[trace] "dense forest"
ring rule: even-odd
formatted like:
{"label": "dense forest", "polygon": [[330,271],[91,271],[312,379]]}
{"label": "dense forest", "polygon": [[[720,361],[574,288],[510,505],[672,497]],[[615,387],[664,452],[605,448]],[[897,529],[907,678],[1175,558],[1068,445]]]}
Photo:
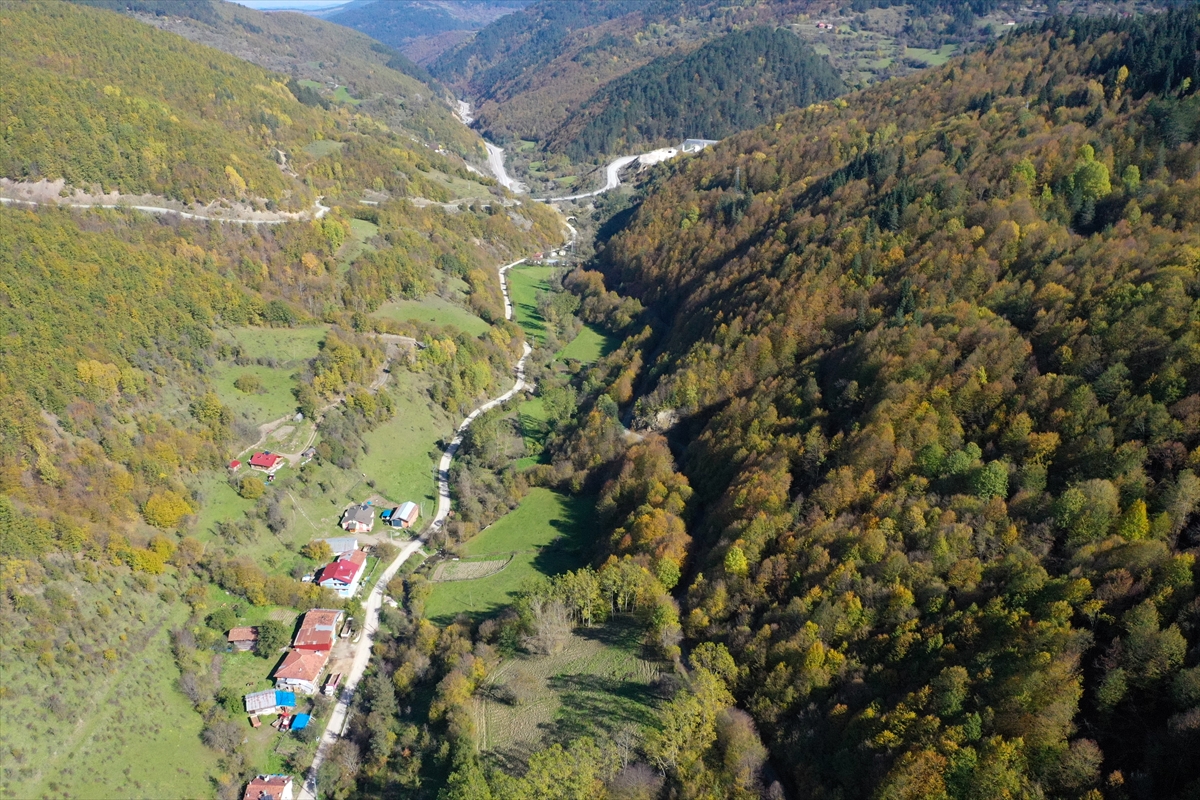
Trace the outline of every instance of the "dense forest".
{"label": "dense forest", "polygon": [[760,125],[781,112],[839,95],[846,87],[829,63],[787,30],[760,27],[729,34],[706,44],[687,55],[660,58],[613,81],[596,93],[552,135],[547,147],[564,152],[576,162],[610,153],[631,152],[659,142],[696,138],[721,139],[733,133]]}
{"label": "dense forest", "polygon": [[[1200,375],[1190,346],[1197,282],[1197,15],[1192,8],[1136,21],[1056,19],[931,72],[788,114],[773,126],[734,137],[714,152],[666,175],[598,258],[609,286],[640,299],[657,319],[637,357],[612,365],[606,397],[631,410],[635,427],[662,429],[692,493],[680,512],[690,539],[678,596],[685,647],[722,642],[738,663],[732,693],[758,724],[780,770],[800,797],[1186,797],[1197,792],[1200,612],[1196,591],[1196,401]],[[610,447],[596,426],[582,423],[559,468],[584,468]],[[684,796],[702,796],[713,763],[702,756],[670,766]],[[662,552],[615,526],[611,549],[653,562]]]}

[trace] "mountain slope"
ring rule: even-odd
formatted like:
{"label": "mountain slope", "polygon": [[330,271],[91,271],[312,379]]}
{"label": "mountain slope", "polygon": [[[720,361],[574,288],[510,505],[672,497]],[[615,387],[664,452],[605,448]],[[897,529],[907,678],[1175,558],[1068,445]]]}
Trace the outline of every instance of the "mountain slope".
{"label": "mountain slope", "polygon": [[467,2],[460,0],[407,0],[382,2],[374,0],[366,3],[356,3],[327,15],[329,21],[352,28],[404,53],[420,63],[427,63],[444,51],[468,39],[473,33],[492,22],[529,4],[533,0],[490,0]]}
{"label": "mountain slope", "polygon": [[552,132],[569,114],[606,83],[661,56],[690,51],[707,40],[740,25],[781,20],[804,4],[798,1],[729,8],[703,0],[682,2],[621,0],[617,2],[591,3],[581,0],[553,1],[535,4],[492,23],[468,43],[441,56],[428,67],[435,76],[477,101],[479,125],[492,137],[504,140],[515,136],[539,138]]}
{"label": "mountain slope", "polygon": [[[403,130],[427,144],[445,147],[461,155],[479,158],[480,140],[454,117],[444,88],[433,85],[432,77],[402,54],[362,34],[305,14],[284,12],[265,13],[223,0],[207,0],[166,6],[167,14],[158,9],[137,13],[141,7],[134,5],[135,16],[141,21],[288,76],[317,91],[325,101],[350,105],[397,130]],[[127,4],[118,0],[108,4],[113,10],[124,11]]]}
{"label": "mountain slope", "polygon": [[780,113],[837,95],[846,87],[827,60],[816,55],[788,30],[759,27],[717,38],[685,56],[662,57],[609,83],[585,102],[551,137],[547,149],[564,151],[574,162],[611,153],[650,149],[653,144],[692,138],[720,139],[738,131],[757,126]]}
{"label": "mountain slope", "polygon": [[[682,628],[690,643],[723,643],[737,664],[730,685],[770,742],[774,765],[801,798],[1192,797],[1198,789],[1200,609],[1198,602],[1200,387],[1193,310],[1200,301],[1200,71],[1195,7],[1145,21],[1061,19],[935,70],[784,116],[774,126],[737,135],[662,180],[599,257],[609,286],[638,297],[663,324],[639,354],[609,363],[610,384],[563,458],[585,466],[612,439],[598,432],[614,399],[632,409],[635,427],[665,427],[694,495],[683,512],[692,542],[680,596]],[[675,755],[665,768],[680,787],[705,787],[722,750],[667,728]],[[610,549],[654,565],[661,557],[637,527],[615,529]],[[636,459],[614,464],[609,486],[637,497]],[[640,489],[649,497],[664,480],[658,471]]]}

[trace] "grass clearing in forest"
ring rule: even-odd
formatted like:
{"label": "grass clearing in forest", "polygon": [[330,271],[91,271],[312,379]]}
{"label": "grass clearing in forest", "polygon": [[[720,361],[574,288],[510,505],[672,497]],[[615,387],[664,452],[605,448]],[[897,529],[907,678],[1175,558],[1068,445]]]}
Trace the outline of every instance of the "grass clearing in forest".
{"label": "grass clearing in forest", "polygon": [[485,557],[494,560],[512,555],[512,560],[503,570],[488,577],[436,584],[426,606],[426,616],[440,624],[446,624],[460,612],[483,618],[511,604],[524,579],[538,574],[551,576],[583,565],[593,507],[592,499],[566,495],[543,488],[530,489],[518,507],[481,532],[466,544],[467,560]]}
{"label": "grass clearing in forest", "polygon": [[619,343],[617,338],[590,325],[584,324],[579,333],[572,341],[556,354],[556,360],[563,360],[574,359],[586,365],[594,363],[615,350]]}
{"label": "grass clearing in forest", "polygon": [[[294,392],[297,386],[297,368],[275,368],[253,364],[244,366],[239,366],[230,362],[222,361],[217,364],[212,373],[212,385],[222,403],[235,413],[257,424],[261,424],[295,412],[297,408],[297,401]],[[233,384],[244,376],[254,376],[261,385],[261,390],[248,393],[240,390]]]}
{"label": "grass clearing in forest", "polygon": [[909,47],[905,49],[904,57],[920,60],[924,62],[929,66],[939,66],[943,65],[957,52],[958,48],[956,44],[947,44],[938,49],[928,49]]}
{"label": "grass clearing in forest", "polygon": [[317,325],[286,328],[246,327],[229,329],[228,332],[241,348],[243,357],[252,360],[263,358],[272,358],[279,362],[301,362],[315,357],[328,331],[328,325]]}
{"label": "grass clearing in forest", "polygon": [[372,316],[396,320],[401,322],[408,321],[430,323],[444,326],[451,325],[472,336],[478,337],[487,331],[490,327],[489,323],[465,309],[437,295],[429,295],[419,300],[405,300],[393,301],[383,304]]}
{"label": "grass clearing in forest", "polygon": [[[340,151],[345,143],[326,139],[311,142],[303,147],[304,152],[312,157],[319,158]],[[312,88],[319,88],[318,84]]]}
{"label": "grass clearing in forest", "polygon": [[595,628],[577,628],[560,652],[550,655],[523,654],[503,661],[491,674],[473,702],[481,749],[506,762],[522,762],[547,743],[586,735],[604,739],[625,728],[639,728],[653,722],[660,701],[652,687],[663,668],[662,663],[641,658],[641,629],[632,618],[621,616]]}
{"label": "grass clearing in forest", "polygon": [[428,376],[396,368],[389,387],[396,407],[393,418],[364,436],[369,452],[359,458],[359,471],[366,474],[380,494],[399,503],[409,500],[420,504],[422,520],[427,520],[436,508],[435,464],[440,457],[438,442],[452,431],[454,424],[444,410],[434,404],[427,397]]}
{"label": "grass clearing in forest", "polygon": [[537,293],[549,290],[548,280],[557,268],[549,266],[520,266],[508,271],[507,280],[510,294],[514,307],[514,316],[531,340],[539,344],[545,342],[545,321],[537,311]]}

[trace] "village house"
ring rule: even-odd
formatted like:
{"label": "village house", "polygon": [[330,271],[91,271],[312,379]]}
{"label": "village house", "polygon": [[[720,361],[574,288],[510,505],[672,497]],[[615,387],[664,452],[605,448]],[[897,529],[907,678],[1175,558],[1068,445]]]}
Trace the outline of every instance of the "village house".
{"label": "village house", "polygon": [[366,560],[366,553],[360,550],[355,550],[341,556],[335,561],[323,568],[317,580],[318,585],[336,591],[341,598],[351,598],[357,589],[359,581],[362,576]]}
{"label": "village house", "polygon": [[229,631],[227,638],[228,642],[238,651],[248,651],[253,647],[257,640],[257,627],[235,627]]}
{"label": "village house", "polygon": [[242,800],[294,800],[293,779],[288,775],[273,775],[259,775],[249,782]]}
{"label": "village house", "polygon": [[420,511],[419,507],[415,502],[407,501],[396,508],[384,511],[381,515],[381,519],[387,523],[392,527],[407,528],[413,527],[419,517]]}
{"label": "village house", "polygon": [[252,715],[259,715],[278,714],[296,706],[295,692],[272,689],[252,693],[244,696],[245,710]]}
{"label": "village house", "polygon": [[295,649],[290,651],[273,674],[278,689],[290,690],[310,695],[317,693],[320,676],[330,657],[330,650],[301,650]]}
{"label": "village house", "polygon": [[341,527],[348,532],[357,533],[367,533],[371,531],[375,520],[374,509],[368,502],[361,505],[351,505],[345,512],[341,522]]}
{"label": "village house", "polygon": [[339,610],[321,609],[313,609],[305,613],[299,629],[293,641],[293,647],[304,650],[321,651],[328,651],[332,648],[336,638],[337,623],[343,612]]}
{"label": "village house", "polygon": [[272,475],[287,462],[282,456],[268,452],[254,453],[249,462],[251,468]]}

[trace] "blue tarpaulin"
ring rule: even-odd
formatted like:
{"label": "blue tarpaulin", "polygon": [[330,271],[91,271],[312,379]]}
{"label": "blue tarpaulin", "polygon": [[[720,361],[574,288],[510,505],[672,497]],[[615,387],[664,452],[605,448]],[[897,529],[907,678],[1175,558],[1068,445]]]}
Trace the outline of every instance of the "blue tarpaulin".
{"label": "blue tarpaulin", "polygon": [[294,717],[291,727],[292,730],[300,730],[306,728],[310,720],[310,714],[299,714]]}
{"label": "blue tarpaulin", "polygon": [[283,707],[295,707],[296,703],[295,692],[276,691],[276,705]]}

